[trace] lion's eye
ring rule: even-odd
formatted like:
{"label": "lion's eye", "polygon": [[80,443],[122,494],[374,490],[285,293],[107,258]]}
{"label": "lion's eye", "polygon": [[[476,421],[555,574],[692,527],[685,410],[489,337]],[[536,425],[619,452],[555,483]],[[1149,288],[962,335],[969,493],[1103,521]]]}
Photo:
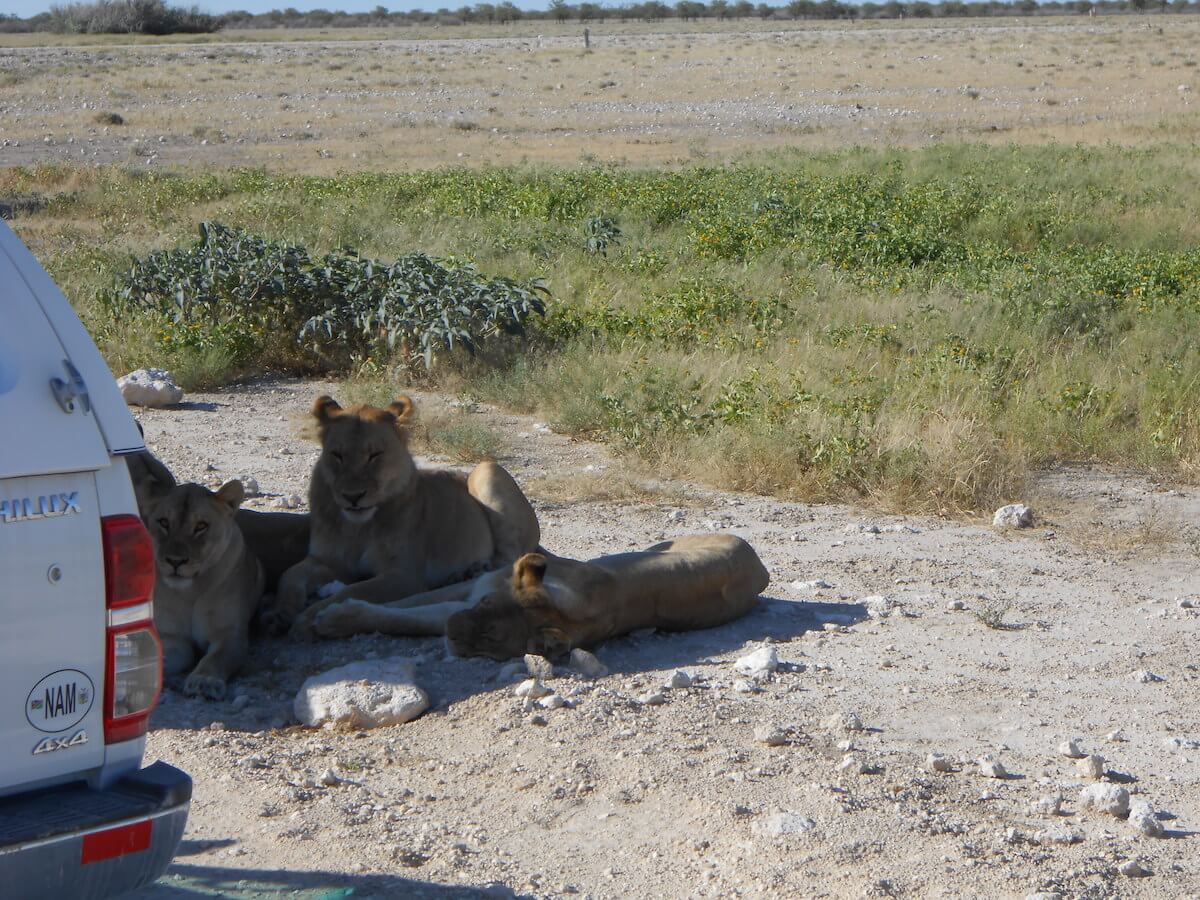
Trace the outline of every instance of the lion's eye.
{"label": "lion's eye", "polygon": [[199,522],[194,526],[193,533],[197,535],[202,534],[208,530],[208,524],[204,522]]}
{"label": "lion's eye", "polygon": [[157,525],[161,530],[165,532],[169,530],[169,522],[166,518],[161,518],[156,521]]}

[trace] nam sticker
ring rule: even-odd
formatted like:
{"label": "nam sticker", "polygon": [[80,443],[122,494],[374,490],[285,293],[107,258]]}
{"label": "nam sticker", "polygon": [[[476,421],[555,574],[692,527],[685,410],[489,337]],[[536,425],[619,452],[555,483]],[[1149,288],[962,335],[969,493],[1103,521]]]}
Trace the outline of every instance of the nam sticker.
{"label": "nam sticker", "polygon": [[93,683],[88,675],[76,669],[62,669],[45,676],[36,684],[27,697],[26,706],[27,721],[35,728],[46,733],[55,733],[67,730],[79,724],[86,716],[93,705],[95,692]]}

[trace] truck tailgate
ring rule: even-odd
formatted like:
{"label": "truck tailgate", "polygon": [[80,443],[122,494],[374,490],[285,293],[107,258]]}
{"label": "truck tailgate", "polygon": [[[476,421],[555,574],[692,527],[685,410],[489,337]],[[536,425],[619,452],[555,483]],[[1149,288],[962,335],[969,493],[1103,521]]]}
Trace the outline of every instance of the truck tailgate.
{"label": "truck tailgate", "polygon": [[103,706],[106,618],[101,529],[94,475],[88,472],[37,477],[0,479],[0,619],[0,683],[7,686],[0,710],[0,746],[5,747],[6,762],[0,769],[0,796],[31,783],[52,780],[70,774],[79,777],[104,762]]}

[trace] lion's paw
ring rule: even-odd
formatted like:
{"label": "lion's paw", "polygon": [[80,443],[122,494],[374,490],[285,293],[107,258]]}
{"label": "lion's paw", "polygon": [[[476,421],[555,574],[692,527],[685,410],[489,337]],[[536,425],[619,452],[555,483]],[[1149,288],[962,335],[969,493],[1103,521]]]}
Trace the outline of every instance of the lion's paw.
{"label": "lion's paw", "polygon": [[183,694],[219,702],[225,698],[227,687],[225,680],[214,676],[207,676],[193,672],[185,681],[183,687]]}
{"label": "lion's paw", "polygon": [[341,581],[334,580],[323,585],[317,589],[316,594],[319,599],[326,599],[336,594],[347,586]]}
{"label": "lion's paw", "polygon": [[324,609],[317,615],[313,623],[314,633],[327,638],[338,638],[351,636],[360,632],[361,612],[372,605],[358,599],[348,599]]}

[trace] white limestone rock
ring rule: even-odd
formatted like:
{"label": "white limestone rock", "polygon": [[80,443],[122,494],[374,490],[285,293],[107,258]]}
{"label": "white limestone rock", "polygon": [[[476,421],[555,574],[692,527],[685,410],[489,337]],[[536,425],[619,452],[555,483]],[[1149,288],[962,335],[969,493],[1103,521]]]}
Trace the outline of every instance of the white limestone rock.
{"label": "white limestone rock", "polygon": [[184,393],[167,370],[155,368],[142,368],[117,379],[117,384],[127,405],[157,408],[178,404],[182,401]]}
{"label": "white limestone rock", "polygon": [[312,727],[337,724],[365,729],[405,723],[419,717],[429,706],[429,697],[414,681],[414,663],[406,658],[395,657],[351,663],[308,678],[300,688],[293,705],[295,716],[302,724]]}
{"label": "white limestone rock", "polygon": [[1031,508],[1023,504],[1009,504],[996,510],[993,517],[993,526],[1000,528],[1027,528],[1032,526],[1034,521],[1034,515]]}
{"label": "white limestone rock", "polygon": [[753,652],[737,659],[734,666],[736,671],[741,674],[756,678],[765,676],[776,671],[779,665],[777,653],[773,646],[764,646]]}
{"label": "white limestone rock", "polygon": [[1110,815],[1122,819],[1130,813],[1130,798],[1127,790],[1119,785],[1104,783],[1097,783],[1084,787],[1080,794],[1079,803],[1081,809],[1094,811],[1098,813]]}

